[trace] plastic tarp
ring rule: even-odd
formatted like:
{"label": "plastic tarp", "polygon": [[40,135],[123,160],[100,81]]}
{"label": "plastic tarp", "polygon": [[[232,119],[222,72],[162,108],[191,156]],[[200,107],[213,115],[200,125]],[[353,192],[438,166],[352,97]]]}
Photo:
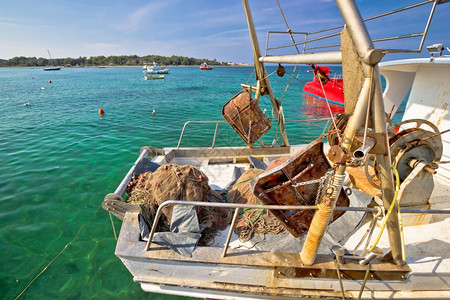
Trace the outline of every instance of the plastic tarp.
{"label": "plastic tarp", "polygon": [[[191,257],[194,250],[201,236],[201,229],[199,224],[195,207],[190,205],[175,205],[173,209],[172,218],[172,222],[170,226],[170,232],[159,232],[155,233],[152,242],[165,246],[184,256]],[[150,233],[148,227],[143,218],[144,217],[139,216],[139,223],[142,239],[148,241]]]}

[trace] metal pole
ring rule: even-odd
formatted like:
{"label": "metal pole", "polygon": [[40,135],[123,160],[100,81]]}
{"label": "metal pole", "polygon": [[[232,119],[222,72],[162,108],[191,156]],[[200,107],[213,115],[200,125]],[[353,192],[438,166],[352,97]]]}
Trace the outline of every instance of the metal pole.
{"label": "metal pole", "polygon": [[239,214],[239,208],[236,208],[234,213],[232,221],[230,227],[229,233],[228,233],[226,241],[222,255],[222,257],[225,257],[231,238],[236,222],[237,218]]}
{"label": "metal pole", "polygon": [[342,64],[342,59],[340,51],[328,51],[330,52],[313,53],[297,54],[289,55],[271,56],[261,57],[260,60],[261,62],[274,63],[300,64]]}
{"label": "metal pole", "polygon": [[[381,51],[375,49],[354,0],[336,0],[337,4],[345,23],[354,42],[365,74],[365,82],[352,115],[345,130],[342,145],[344,149],[350,149],[356,132],[362,126],[371,95],[367,95],[373,86],[374,90],[373,100],[370,108],[375,132],[384,134],[386,140],[385,144],[384,155],[377,155],[377,162],[381,185],[383,205],[388,209],[393,199],[394,193],[394,182],[391,170],[389,145],[387,141],[386,123],[381,88],[381,81],[377,65],[382,57]],[[313,219],[300,255],[303,263],[307,265],[313,264],[316,254],[334,208],[338,194],[335,189],[341,189],[341,182],[347,166],[343,162],[338,168],[333,183],[334,190],[327,203],[321,204],[315,214]],[[398,207],[396,206],[387,223],[389,239],[393,257],[396,264],[403,265],[400,229],[397,216]],[[374,68],[374,76],[372,76],[372,68]]]}
{"label": "metal pole", "polygon": [[212,144],[211,148],[214,148],[215,147],[215,143],[217,135],[219,123],[218,121],[216,124],[214,135]]}
{"label": "metal pole", "polygon": [[260,51],[259,44],[252,17],[249,5],[247,0],[242,0],[246,17],[247,20],[252,47],[254,59],[255,69],[256,76],[258,81],[262,80],[265,85],[270,98],[280,129],[281,134],[283,139],[283,146],[289,146],[289,142],[286,133],[284,120],[284,116],[280,116],[280,108],[281,104],[275,97],[272,90],[270,82],[268,79],[268,75],[263,64],[259,60],[261,56]]}
{"label": "metal pole", "polygon": [[[361,58],[364,71],[366,78],[370,78],[371,68],[375,68],[373,77],[374,91],[373,99],[371,106],[372,119],[375,132],[383,134],[386,138],[384,155],[378,155],[376,156],[382,194],[383,205],[388,209],[393,199],[394,193],[394,181],[391,169],[391,162],[389,146],[387,139],[386,121],[381,86],[381,80],[377,64],[381,58],[379,53],[374,51],[374,47],[354,0],[336,0],[339,9],[346,25],[355,43],[359,57]],[[401,239],[399,223],[397,218],[398,206],[396,206],[387,223],[389,240],[393,258],[395,263],[402,266],[404,263],[401,252]]]}
{"label": "metal pole", "polygon": [[[306,237],[305,242],[302,248],[300,255],[303,264],[308,265],[312,265],[314,262],[322,239],[328,225],[335,206],[336,201],[342,186],[345,175],[346,166],[343,164],[339,166],[333,181],[333,193],[328,204],[321,204],[315,213]],[[355,107],[355,112],[350,118],[346,127],[342,143],[342,147],[349,150],[356,132],[361,126],[364,120],[365,112],[367,109],[370,86],[370,79],[366,79]]]}
{"label": "metal pole", "polygon": [[[378,66],[376,66],[374,72],[375,93],[372,103],[372,119],[375,132],[385,134],[386,139],[385,144],[387,148],[385,155],[376,155],[376,159],[378,168],[378,173],[382,195],[383,204],[386,209],[389,209],[395,193],[394,190],[394,180],[391,168],[391,158],[387,133],[385,111],[381,87],[381,81]],[[394,208],[393,212],[390,216],[387,222],[387,230],[393,259],[396,264],[401,265],[405,263],[402,257],[402,251],[401,234],[398,216],[398,202]]]}

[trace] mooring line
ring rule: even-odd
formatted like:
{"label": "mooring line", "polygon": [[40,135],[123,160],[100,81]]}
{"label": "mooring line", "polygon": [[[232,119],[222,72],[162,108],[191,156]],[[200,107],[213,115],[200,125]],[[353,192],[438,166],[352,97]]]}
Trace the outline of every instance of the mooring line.
{"label": "mooring line", "polygon": [[19,299],[32,284],[41,276],[56,259],[62,254],[71,243],[77,239],[80,234],[82,230],[87,224],[91,222],[91,221],[97,214],[101,207],[101,205],[100,205],[96,212],[93,215],[88,221],[81,226],[78,232],[74,238],[68,243],[67,243],[61,251],[48,263],[46,267],[44,267],[42,271],[32,279],[29,283],[15,299],[15,300]]}

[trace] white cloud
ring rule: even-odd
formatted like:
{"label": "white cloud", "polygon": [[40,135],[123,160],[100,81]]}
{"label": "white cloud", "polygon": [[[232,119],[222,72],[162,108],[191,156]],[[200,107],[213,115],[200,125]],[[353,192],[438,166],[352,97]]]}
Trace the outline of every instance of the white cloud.
{"label": "white cloud", "polygon": [[119,28],[128,32],[133,32],[139,29],[145,23],[151,23],[151,21],[157,17],[160,17],[162,12],[168,7],[173,7],[176,1],[164,1],[156,1],[143,6],[134,11],[125,17],[123,24]]}

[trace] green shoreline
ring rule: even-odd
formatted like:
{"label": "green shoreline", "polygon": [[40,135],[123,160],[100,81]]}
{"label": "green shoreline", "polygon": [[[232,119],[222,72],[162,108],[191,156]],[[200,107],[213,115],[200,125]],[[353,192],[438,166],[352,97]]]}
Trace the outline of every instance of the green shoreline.
{"label": "green shoreline", "polygon": [[36,67],[59,66],[69,67],[84,66],[95,66],[99,67],[116,66],[142,66],[149,63],[155,62],[160,65],[171,66],[198,66],[204,63],[213,66],[244,65],[239,63],[217,61],[216,59],[197,58],[171,55],[173,56],[147,55],[143,56],[131,55],[121,55],[119,56],[98,56],[71,58],[72,57],[62,58],[57,58],[49,59],[41,57],[38,58],[34,57],[17,56],[9,59],[0,59],[0,67]]}
{"label": "green shoreline", "polygon": [[[101,65],[97,66],[93,65],[88,65],[90,66],[55,66],[53,67],[70,68],[108,68],[117,67],[124,68],[131,67],[129,68],[140,67],[144,66],[142,65],[113,65],[103,66]],[[235,63],[229,63],[225,65],[212,65],[213,68],[218,67],[251,67],[255,66],[253,64]],[[39,69],[43,69],[52,66],[34,66],[36,67],[30,66],[0,66],[0,68],[18,68]],[[186,67],[198,67],[201,65],[167,65],[167,67],[171,68]]]}

